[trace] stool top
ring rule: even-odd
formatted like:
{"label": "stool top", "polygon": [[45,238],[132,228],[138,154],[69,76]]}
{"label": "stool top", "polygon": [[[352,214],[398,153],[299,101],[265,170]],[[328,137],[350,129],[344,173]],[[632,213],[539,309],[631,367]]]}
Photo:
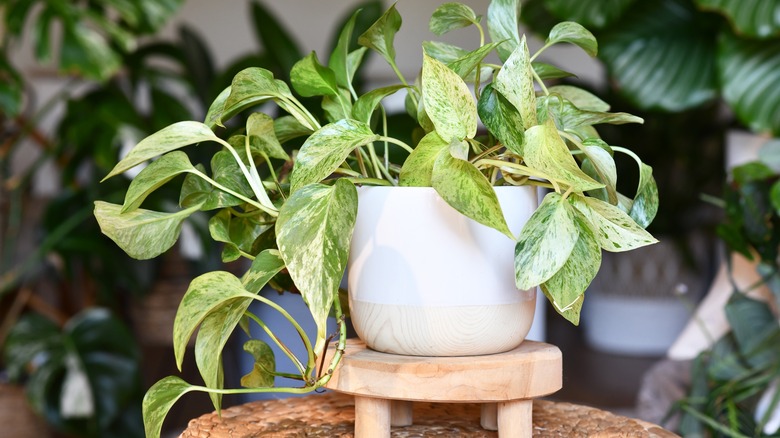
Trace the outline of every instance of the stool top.
{"label": "stool top", "polygon": [[[248,403],[223,410],[221,419],[214,413],[206,414],[191,421],[179,438],[251,438],[264,437],[289,438],[305,436],[311,438],[354,437],[354,397],[344,394],[330,392],[299,398],[289,398]],[[533,400],[533,438],[621,437],[644,438],[672,438],[678,436],[657,426],[590,407],[566,403],[558,403],[542,400]],[[414,403],[414,424],[410,426],[392,427],[391,437],[467,437],[496,438],[498,433],[480,428],[480,405],[468,403],[449,404],[437,403]]]}
{"label": "stool top", "polygon": [[560,350],[555,346],[539,342],[525,341],[518,347],[505,353],[477,356],[443,357],[404,356],[378,352],[367,348],[363,342],[350,340],[340,363],[326,387],[337,391],[360,395],[398,400],[466,402],[519,400],[548,395],[560,389],[562,384],[562,358]]}

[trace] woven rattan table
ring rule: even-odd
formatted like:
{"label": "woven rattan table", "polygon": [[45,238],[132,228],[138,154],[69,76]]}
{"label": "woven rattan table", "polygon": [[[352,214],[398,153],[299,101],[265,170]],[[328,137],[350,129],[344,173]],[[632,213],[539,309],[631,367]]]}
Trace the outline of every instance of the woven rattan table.
{"label": "woven rattan table", "polygon": [[[354,437],[354,398],[346,394],[330,392],[299,398],[292,398],[248,403],[223,410],[221,419],[213,412],[190,421],[180,438],[241,438]],[[660,427],[586,406],[542,400],[533,400],[533,437],[563,437],[567,438],[588,437],[664,438],[677,436]],[[413,404],[414,424],[402,427],[392,427],[391,437],[498,437],[498,432],[484,430],[480,425],[480,405],[472,403],[447,404],[441,403],[420,402]]]}

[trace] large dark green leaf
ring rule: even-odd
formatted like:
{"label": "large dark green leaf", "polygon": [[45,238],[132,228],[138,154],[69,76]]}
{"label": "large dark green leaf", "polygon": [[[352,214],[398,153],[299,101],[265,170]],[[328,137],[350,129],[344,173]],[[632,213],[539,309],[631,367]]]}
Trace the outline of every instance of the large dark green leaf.
{"label": "large dark green leaf", "polygon": [[290,275],[306,302],[317,326],[317,342],[315,348],[317,355],[323,351],[327,328],[326,321],[334,299],[337,295],[340,282],[345,270],[351,238],[357,213],[357,192],[353,184],[344,179],[338,179],[334,185],[310,184],[294,191],[280,210],[276,225],[277,243]]}
{"label": "large dark green leaf", "polygon": [[516,107],[512,104],[489,84],[483,90],[480,96],[477,108],[481,120],[488,130],[503,144],[511,151],[519,155],[523,156],[524,131],[522,118]]}
{"label": "large dark green leaf", "polygon": [[588,28],[598,29],[606,27],[615,21],[635,0],[590,0],[586,2],[579,0],[544,0],[545,6],[555,15],[560,19],[565,20],[575,21]]}
{"label": "large dark green leaf", "polygon": [[697,106],[713,99],[717,93],[715,70],[715,28],[687,2],[682,0],[662,0],[655,2],[638,2],[600,38],[600,58],[605,62],[621,93],[639,108],[678,111]]}
{"label": "large dark green leaf", "polygon": [[10,331],[3,347],[3,358],[9,378],[13,381],[20,381],[25,370],[36,356],[63,347],[59,328],[54,322],[36,313],[30,313],[19,319]]}
{"label": "large dark green leaf", "polygon": [[737,33],[754,38],[766,38],[780,35],[780,3],[772,0],[695,0],[698,6],[703,9],[715,11],[724,15]]}
{"label": "large dark green leaf", "polygon": [[521,231],[515,250],[515,265],[516,283],[518,289],[526,290],[536,286],[548,280],[565,265],[579,238],[579,229],[575,220],[575,213],[567,200],[556,193],[549,193],[538,208],[532,215]]}
{"label": "large dark green leaf", "polygon": [[736,114],[738,118],[756,132],[780,135],[780,91],[777,85],[780,81],[780,40],[756,41],[742,39],[729,35],[724,35],[720,42],[718,57],[718,70],[722,85],[723,97]]}
{"label": "large dark green leaf", "polygon": [[748,297],[743,294],[733,294],[725,308],[725,312],[740,351],[752,367],[764,367],[776,362],[779,355],[775,347],[779,332],[776,318],[767,304]]}
{"label": "large dark green leaf", "polygon": [[477,222],[497,230],[514,240],[514,236],[508,227],[496,194],[489,180],[472,164],[466,160],[454,157],[449,147],[440,151],[434,163],[431,178],[431,185],[442,198],[452,207],[465,216]]}

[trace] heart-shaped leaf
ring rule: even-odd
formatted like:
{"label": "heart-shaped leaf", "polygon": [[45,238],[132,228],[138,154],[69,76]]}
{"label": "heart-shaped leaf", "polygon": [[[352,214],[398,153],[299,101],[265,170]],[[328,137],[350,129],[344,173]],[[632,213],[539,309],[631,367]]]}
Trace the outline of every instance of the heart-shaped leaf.
{"label": "heart-shaped leaf", "polygon": [[444,141],[434,130],[423,137],[404,163],[399,176],[399,185],[411,187],[430,187],[434,164],[441,151],[449,147],[449,143]]}
{"label": "heart-shaped leaf", "polygon": [[137,144],[109,173],[103,180],[124,172],[146,161],[169,152],[189,145],[206,141],[219,141],[218,137],[203,123],[192,121],[182,121],[169,126],[147,137]]}
{"label": "heart-shaped leaf", "polygon": [[481,20],[470,7],[461,3],[450,2],[442,4],[435,9],[429,21],[429,28],[431,32],[439,36],[453,30],[469,26],[477,23]]}
{"label": "heart-shaped leaf", "polygon": [[565,71],[557,67],[550,64],[539,62],[533,62],[532,65],[533,69],[541,80],[553,79],[557,79],[569,77],[576,77],[576,75],[570,72]]}
{"label": "heart-shaped leaf", "polygon": [[525,130],[537,125],[536,108],[536,95],[534,87],[532,66],[524,36],[515,50],[508,58],[496,76],[493,87],[518,109],[523,120]]}
{"label": "heart-shaped leaf", "polygon": [[281,143],[285,143],[289,140],[311,134],[313,130],[299,121],[295,117],[287,115],[274,119],[274,130],[277,140]]}
{"label": "heart-shaped leaf", "polygon": [[300,95],[305,97],[334,95],[338,94],[338,86],[335,73],[329,68],[320,64],[317,58],[316,53],[312,51],[311,53],[296,63],[293,67],[290,73],[291,82],[294,88]]}
{"label": "heart-shaped leaf", "polygon": [[427,55],[424,55],[422,74],[422,94],[426,112],[432,121],[437,133],[446,141],[450,141],[454,139],[461,140],[472,137],[476,134],[477,124],[477,113],[476,104],[468,87],[459,75],[450,69],[444,64]]}
{"label": "heart-shaped leaf", "polygon": [[521,5],[520,0],[492,0],[489,5],[487,13],[489,34],[493,42],[500,42],[497,51],[501,60],[506,61],[510,56],[520,45],[521,40],[519,32],[519,20]]}
{"label": "heart-shaped leaf", "polygon": [[357,120],[362,122],[369,123],[372,115],[374,111],[382,100],[386,97],[393,94],[397,91],[407,87],[403,85],[393,85],[391,86],[383,87],[372,90],[361,96],[355,103],[352,109],[352,116]]}
{"label": "heart-shaped leaf", "polygon": [[354,91],[352,84],[352,80],[354,72],[348,58],[350,52],[349,48],[356,20],[361,11],[360,8],[354,12],[341,29],[335,46],[332,51],[328,62],[328,66],[334,73],[337,85],[345,89]]}
{"label": "heart-shaped leaf", "polygon": [[572,204],[591,226],[592,230],[599,245],[607,251],[618,252],[627,251],[658,242],[647,231],[636,223],[632,218],[615,206],[606,202],[592,198],[573,194],[570,198]]}
{"label": "heart-shaped leaf", "polygon": [[517,289],[527,290],[547,281],[564,266],[572,252],[579,238],[579,229],[575,221],[575,215],[567,200],[553,192],[546,195],[540,206],[531,216],[521,232],[515,248],[515,272]]}
{"label": "heart-shaped leaf", "polygon": [[217,214],[210,219],[208,225],[210,234],[213,240],[225,243],[222,253],[222,262],[228,262],[236,260],[240,257],[242,251],[246,253],[251,252],[253,243],[258,236],[270,226],[264,225],[258,225],[256,218],[236,217],[232,217],[230,210],[220,210]]}
{"label": "heart-shaped leaf", "polygon": [[167,251],[177,240],[181,230],[182,221],[201,208],[199,204],[187,209],[172,213],[163,213],[142,209],[138,209],[125,213],[120,213],[121,206],[101,201],[95,201],[95,208],[94,213],[102,232],[111,239],[130,256],[137,259],[151,259]]}
{"label": "heart-shaped leaf", "polygon": [[598,45],[596,40],[592,33],[586,29],[581,24],[571,21],[557,23],[551,30],[545,44],[554,44],[566,42],[576,45],[584,50],[588,54],[594,58],[598,52]]}
{"label": "heart-shaped leaf", "polygon": [[261,152],[272,158],[284,160],[289,160],[289,156],[282,147],[276,135],[274,120],[269,116],[263,113],[253,113],[248,117],[246,128],[246,135],[249,140],[250,148],[253,151]]}
{"label": "heart-shaped leaf", "polygon": [[522,118],[517,108],[508,101],[497,91],[493,88],[492,84],[488,84],[483,90],[480,96],[478,104],[478,113],[482,121],[489,131],[503,144],[512,152],[519,155],[523,156],[524,126]]}
{"label": "heart-shaped leaf", "polygon": [[493,188],[488,179],[472,164],[465,160],[454,157],[449,148],[445,148],[440,151],[434,163],[431,178],[431,185],[442,198],[452,207],[467,217],[477,222],[497,230],[513,240],[514,236],[507,226],[500,204]]}
{"label": "heart-shaped leaf", "polygon": [[263,251],[256,256],[248,270],[241,279],[245,289],[251,293],[259,293],[262,288],[279,272],[284,268],[284,262],[279,251],[269,249]]}
{"label": "heart-shaped leaf", "polygon": [[324,126],[312,134],[303,145],[298,153],[291,177],[291,188],[293,192],[308,184],[315,183],[323,180],[334,172],[354,149],[377,140],[379,136],[373,133],[367,123],[349,119],[345,119]]}
{"label": "heart-shaped leaf", "polygon": [[643,228],[646,228],[652,221],[657,213],[659,200],[658,195],[658,189],[654,178],[652,174],[652,168],[644,163],[640,165],[640,174],[637,192],[632,204],[629,214],[632,219]]}
{"label": "heart-shaped leaf", "polygon": [[[488,43],[475,50],[466,53],[454,60],[445,63],[448,67],[465,80],[471,80],[470,78],[474,76],[473,73],[485,57],[492,52],[494,48],[499,45],[496,43]],[[491,71],[490,69],[485,71]]]}
{"label": "heart-shaped leaf", "polygon": [[254,359],[254,363],[252,371],[241,378],[241,386],[248,388],[273,387],[275,377],[276,363],[273,350],[264,341],[253,339],[249,339],[243,346],[244,351],[251,354]]}
{"label": "heart-shaped leaf", "polygon": [[358,38],[358,44],[376,51],[391,65],[395,65],[395,59],[394,38],[401,26],[402,22],[401,16],[398,12],[393,4],[371,27]]}
{"label": "heart-shaped leaf", "polygon": [[598,272],[602,260],[601,250],[592,230],[588,226],[587,222],[575,216],[575,220],[579,233],[578,238],[565,264],[550,278],[539,286],[557,312],[575,325],[579,323],[582,298],[586,289]]}
{"label": "heart-shaped leaf", "polygon": [[600,112],[606,112],[610,110],[610,105],[597,96],[590,92],[581,88],[569,85],[556,85],[547,88],[550,95],[559,95],[573,104],[573,105],[582,110]]}
{"label": "heart-shaped leaf", "polygon": [[183,395],[196,389],[191,385],[179,378],[174,376],[168,376],[154,384],[147,392],[143,401],[143,413],[145,434],[149,438],[160,438],[163,422],[171,408]]}
{"label": "heart-shaped leaf", "polygon": [[188,157],[184,152],[178,151],[174,151],[166,154],[154,161],[140,172],[132,181],[126,193],[124,202],[121,213],[125,213],[139,207],[149,194],[180,174],[190,172],[195,169],[190,162]]}
{"label": "heart-shaped leaf", "polygon": [[357,192],[353,184],[344,179],[338,179],[334,185],[309,184],[293,192],[280,210],[276,225],[277,243],[290,275],[306,302],[317,326],[317,341],[314,352],[319,355],[323,351],[327,328],[326,321],[346,267],[350,243],[357,213]]}

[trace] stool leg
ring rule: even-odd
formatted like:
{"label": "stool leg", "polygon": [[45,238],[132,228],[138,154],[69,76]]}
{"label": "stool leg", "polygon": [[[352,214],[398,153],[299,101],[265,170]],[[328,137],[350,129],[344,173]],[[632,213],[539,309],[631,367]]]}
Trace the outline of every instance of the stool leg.
{"label": "stool leg", "polygon": [[516,400],[505,402],[499,402],[497,410],[497,415],[498,431],[499,437],[510,438],[531,438],[533,429],[532,420],[532,400]]}
{"label": "stool leg", "polygon": [[497,403],[483,403],[481,406],[481,419],[480,424],[483,429],[487,430],[494,431],[498,430],[497,417]]}
{"label": "stool leg", "polygon": [[392,400],[391,405],[391,426],[399,426],[397,427],[409,426],[413,424],[412,403],[411,401],[399,400]]}
{"label": "stool leg", "polygon": [[391,401],[387,399],[383,399],[359,396],[355,396],[355,438],[390,438]]}

